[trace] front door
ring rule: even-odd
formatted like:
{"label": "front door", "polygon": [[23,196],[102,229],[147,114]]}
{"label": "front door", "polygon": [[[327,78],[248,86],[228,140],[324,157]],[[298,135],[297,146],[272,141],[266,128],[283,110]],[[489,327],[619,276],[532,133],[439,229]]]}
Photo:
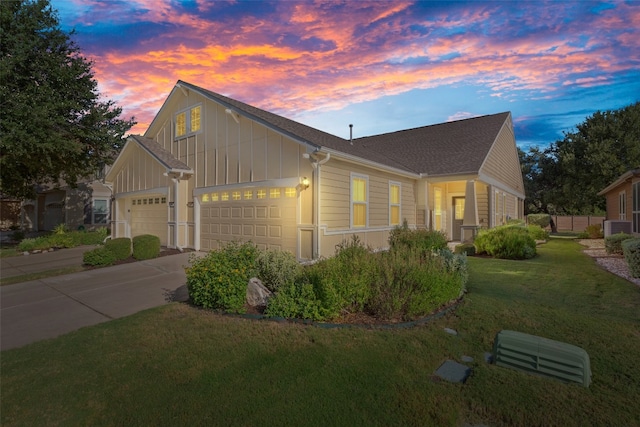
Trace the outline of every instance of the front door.
{"label": "front door", "polygon": [[461,235],[461,228],[463,224],[465,204],[465,197],[453,197],[453,222],[452,239],[455,241],[460,241],[462,236]]}

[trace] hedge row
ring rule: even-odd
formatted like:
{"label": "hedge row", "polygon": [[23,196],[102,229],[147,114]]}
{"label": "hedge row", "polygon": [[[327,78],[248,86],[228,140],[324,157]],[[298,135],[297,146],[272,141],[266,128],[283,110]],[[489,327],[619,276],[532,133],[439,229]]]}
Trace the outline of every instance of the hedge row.
{"label": "hedge row", "polygon": [[105,266],[110,265],[120,260],[126,259],[133,255],[135,259],[141,260],[154,258],[158,256],[160,252],[160,241],[157,236],[149,235],[141,235],[133,238],[133,240],[129,238],[119,238],[107,240],[104,245],[90,251],[84,253],[83,258],[84,264],[92,266]]}

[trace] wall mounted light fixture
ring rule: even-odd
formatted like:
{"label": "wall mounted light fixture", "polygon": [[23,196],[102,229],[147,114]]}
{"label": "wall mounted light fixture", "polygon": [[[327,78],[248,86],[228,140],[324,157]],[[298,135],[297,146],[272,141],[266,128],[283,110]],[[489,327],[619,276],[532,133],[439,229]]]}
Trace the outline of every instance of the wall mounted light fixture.
{"label": "wall mounted light fixture", "polygon": [[308,178],[307,177],[303,177],[301,184],[302,184],[303,189],[307,189],[309,187],[310,183]]}
{"label": "wall mounted light fixture", "polygon": [[192,208],[194,207],[194,202],[188,202],[187,205],[187,207]]}
{"label": "wall mounted light fixture", "polygon": [[173,207],[175,206],[175,202],[171,201],[170,203],[169,201],[169,207]]}

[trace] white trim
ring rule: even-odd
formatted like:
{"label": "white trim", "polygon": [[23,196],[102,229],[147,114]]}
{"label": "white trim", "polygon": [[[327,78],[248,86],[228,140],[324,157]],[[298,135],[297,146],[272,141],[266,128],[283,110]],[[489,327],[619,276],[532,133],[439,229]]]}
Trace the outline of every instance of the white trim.
{"label": "white trim", "polygon": [[156,187],[156,188],[126,192],[119,193],[115,194],[115,199],[121,199],[140,195],[151,194],[159,194],[163,195],[168,196],[168,187]]}
{"label": "white trim", "polygon": [[626,220],[626,207],[627,209],[626,202],[626,191],[624,190],[618,193],[618,219],[621,220]]}
{"label": "white trim", "polygon": [[[350,175],[349,187],[350,191],[350,220],[349,224],[350,230],[365,230],[369,228],[369,179],[368,175],[351,172]],[[365,207],[365,226],[354,226],[353,223],[354,218],[353,211],[354,200],[353,197],[353,182],[354,178],[363,179],[365,182],[365,199],[364,203]],[[358,202],[358,204],[363,204],[362,202]]]}
{"label": "white trim", "polygon": [[270,180],[241,183],[204,187],[200,187],[193,190],[193,195],[197,197],[213,191],[228,191],[240,189],[250,188],[273,187],[298,187],[301,178],[295,177],[293,178],[286,178]]}
{"label": "white trim", "polygon": [[[175,142],[203,132],[203,124],[204,122],[203,117],[203,113],[202,102],[191,105],[188,107],[177,111],[173,113],[172,120],[173,128],[172,137],[172,141]],[[191,131],[191,111],[199,107],[200,107],[200,128],[196,131]],[[185,134],[181,135],[176,135],[177,130],[176,121],[177,116],[185,112]]]}

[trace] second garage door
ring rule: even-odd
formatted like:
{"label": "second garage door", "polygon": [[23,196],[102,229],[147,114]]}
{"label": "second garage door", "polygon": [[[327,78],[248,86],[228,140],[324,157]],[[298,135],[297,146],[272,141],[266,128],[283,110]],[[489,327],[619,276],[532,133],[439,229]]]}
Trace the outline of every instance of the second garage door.
{"label": "second garage door", "polygon": [[202,250],[213,250],[218,248],[226,242],[235,241],[251,241],[261,249],[269,248],[289,251],[296,255],[297,243],[297,219],[296,215],[298,195],[297,188],[273,187],[260,189],[250,188],[228,191],[212,192],[201,196],[201,212],[200,216],[201,246]]}
{"label": "second garage door", "polygon": [[165,196],[159,195],[146,195],[133,198],[131,202],[131,238],[143,234],[151,234],[159,237],[162,247],[167,245],[168,210]]}

